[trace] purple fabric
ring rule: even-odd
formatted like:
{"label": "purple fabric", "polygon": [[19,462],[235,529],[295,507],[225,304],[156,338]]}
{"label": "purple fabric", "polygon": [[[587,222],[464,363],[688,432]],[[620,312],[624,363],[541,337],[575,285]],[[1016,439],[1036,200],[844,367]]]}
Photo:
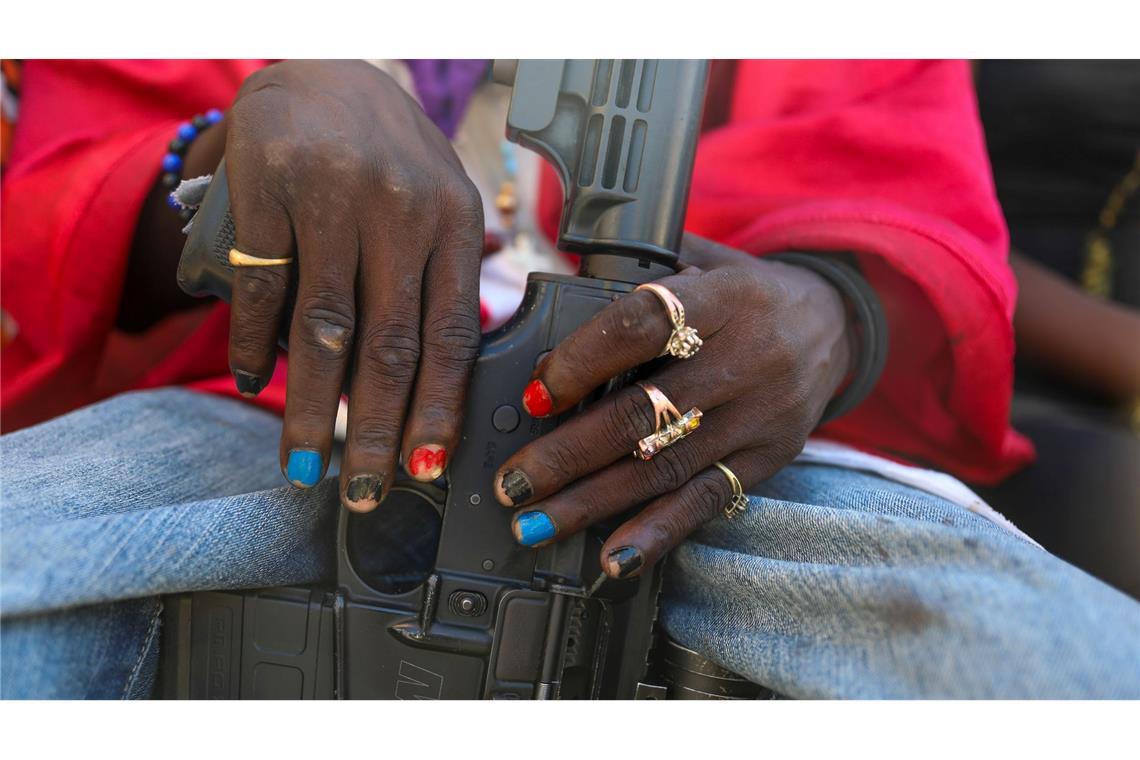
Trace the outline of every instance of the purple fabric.
{"label": "purple fabric", "polygon": [[416,92],[427,114],[449,139],[454,136],[465,109],[476,87],[487,75],[489,61],[466,59],[413,59],[405,61],[409,68],[416,88]]}

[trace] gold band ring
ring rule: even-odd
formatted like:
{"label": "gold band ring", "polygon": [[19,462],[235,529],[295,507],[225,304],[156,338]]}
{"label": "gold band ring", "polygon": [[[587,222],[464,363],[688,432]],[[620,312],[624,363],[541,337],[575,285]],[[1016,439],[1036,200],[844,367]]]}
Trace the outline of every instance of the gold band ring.
{"label": "gold band ring", "polygon": [[685,325],[685,311],[683,305],[677,296],[664,286],[654,283],[647,283],[638,286],[635,290],[646,290],[654,294],[665,308],[672,327],[672,332],[665,346],[660,355],[669,354],[680,359],[690,358],[699,350],[703,342],[694,328]]}
{"label": "gold band ring", "polygon": [[640,382],[636,384],[645,391],[653,407],[655,416],[655,431],[638,442],[638,448],[633,455],[643,460],[649,460],[660,451],[675,443],[693,432],[699,427],[702,414],[700,410],[694,407],[682,415],[660,389],[648,382]]}
{"label": "gold band ring", "polygon": [[235,248],[231,248],[227,259],[232,267],[253,266],[273,266],[290,264],[294,261],[294,257],[276,258],[263,258],[252,256],[242,252]]}
{"label": "gold band ring", "polygon": [[714,465],[723,472],[729,481],[733,491],[733,495],[729,503],[724,510],[725,518],[732,519],[737,515],[746,511],[748,504],[748,500],[745,494],[740,480],[729,468],[719,461],[713,463]]}

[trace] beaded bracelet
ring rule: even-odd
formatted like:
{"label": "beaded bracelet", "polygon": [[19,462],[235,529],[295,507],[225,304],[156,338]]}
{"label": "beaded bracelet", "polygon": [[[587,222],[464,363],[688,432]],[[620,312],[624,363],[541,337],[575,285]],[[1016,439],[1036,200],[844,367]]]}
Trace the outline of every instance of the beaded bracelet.
{"label": "beaded bracelet", "polygon": [[210,109],[204,114],[195,115],[191,120],[180,125],[176,136],[168,145],[168,151],[163,157],[161,165],[163,172],[161,180],[164,187],[170,191],[166,200],[170,207],[178,210],[181,219],[186,222],[192,217],[195,209],[187,207],[178,201],[173,191],[181,183],[184,158],[190,146],[199,135],[211,126],[222,120],[224,114],[218,109]]}

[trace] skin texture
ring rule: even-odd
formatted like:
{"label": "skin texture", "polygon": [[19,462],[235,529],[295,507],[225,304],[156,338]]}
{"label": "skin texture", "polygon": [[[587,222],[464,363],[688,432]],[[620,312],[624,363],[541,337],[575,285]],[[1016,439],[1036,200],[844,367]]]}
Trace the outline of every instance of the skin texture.
{"label": "skin texture", "polygon": [[418,447],[432,451],[431,462],[409,474],[427,481],[438,475],[459,438],[465,390],[480,338],[478,279],[484,236],[481,200],[448,142],[417,105],[392,79],[372,66],[360,61],[289,61],[268,67],[247,78],[228,114],[225,152],[238,250],[261,258],[297,257],[292,265],[238,268],[234,281],[229,356],[238,389],[253,396],[271,377],[291,279],[298,288],[289,330],[290,361],[285,418],[280,450],[282,472],[299,471],[297,459],[320,453],[319,473],[290,481],[303,488],[315,484],[327,470],[340,391],[346,380],[350,398],[346,447],[341,473],[341,498],[346,507],[363,512],[377,507],[392,484],[398,460],[409,462]]}
{"label": "skin texture", "polygon": [[1015,251],[1011,251],[1010,261],[1018,281],[1020,292],[1014,317],[1014,327],[1018,350],[1024,357],[1070,382],[1098,393],[1115,402],[1128,403],[1140,395],[1140,315],[1120,304],[1096,299],[1052,271]]}
{"label": "skin texture", "polygon": [[[658,282],[672,290],[686,307],[686,321],[705,340],[700,352],[688,360],[670,360],[646,379],[660,388],[682,413],[695,406],[705,413],[699,430],[645,462],[630,456],[639,439],[654,431],[654,412],[645,392],[634,385],[616,392],[513,455],[496,474],[495,492],[502,505],[520,508],[514,524],[516,538],[526,545],[548,544],[646,501],[649,506],[615,530],[602,549],[601,564],[612,577],[637,576],[704,522],[722,515],[733,494],[727,478],[711,464],[719,460],[734,471],[746,489],[772,475],[796,456],[850,367],[851,341],[842,299],[830,284],[810,271],[762,259],[687,235],[683,259],[691,266]],[[649,292],[634,292],[615,301],[555,348],[534,372],[551,399],[548,414],[565,412],[607,380],[657,357],[672,330],[660,301]],[[545,515],[554,526],[554,535],[536,514]]]}
{"label": "skin texture", "polygon": [[[239,391],[256,396],[271,377],[291,283],[298,288],[289,331],[290,357],[287,405],[280,451],[282,472],[299,488],[316,484],[327,470],[337,404],[346,379],[351,399],[340,495],[347,508],[364,512],[383,502],[399,460],[413,477],[430,482],[442,474],[460,435],[465,389],[479,344],[478,278],[483,239],[482,203],[447,141],[394,81],[366,63],[303,61],[273,65],[248,78],[224,121],[195,143],[187,157],[187,176],[212,171],[225,147],[238,249],[261,258],[297,257],[293,266],[239,268],[233,288],[230,363]],[[500,502],[520,508],[513,530],[527,546],[559,540],[598,520],[648,501],[648,507],[616,531],[602,550],[602,567],[625,578],[643,571],[700,524],[721,514],[732,495],[727,480],[711,463],[722,459],[748,487],[771,475],[796,455],[849,368],[849,340],[841,298],[822,277],[687,236],[683,272],[660,281],[679,297],[705,344],[692,360],[666,362],[650,377],[683,412],[696,405],[705,413],[701,429],[646,463],[629,454],[654,425],[652,406],[637,387],[619,391],[511,458],[494,478]],[[558,414],[572,407],[609,378],[657,358],[671,330],[663,308],[651,293],[624,296],[574,333],[545,359],[527,389],[523,404],[534,415]],[[147,202],[161,222],[140,225],[139,250],[173,250],[168,269],[175,267],[181,239],[159,192]],[[133,315],[139,322],[180,302],[175,292],[170,301]]]}

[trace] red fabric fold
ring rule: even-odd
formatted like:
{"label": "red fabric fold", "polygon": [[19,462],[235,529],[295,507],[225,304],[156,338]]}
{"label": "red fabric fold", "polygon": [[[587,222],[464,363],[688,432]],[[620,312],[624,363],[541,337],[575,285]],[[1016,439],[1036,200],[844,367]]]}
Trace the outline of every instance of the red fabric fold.
{"label": "red fabric fold", "polygon": [[757,254],[786,250],[853,251],[887,309],[891,347],[886,369],[874,393],[857,410],[823,429],[822,434],[872,451],[937,467],[977,482],[994,482],[1032,460],[1032,446],[1009,427],[1013,349],[1012,318],[1017,286],[1007,263],[1008,236],[996,197],[967,62],[960,61],[744,61],[738,65],[730,123],[704,136],[700,146],[686,227],[692,231]]}

